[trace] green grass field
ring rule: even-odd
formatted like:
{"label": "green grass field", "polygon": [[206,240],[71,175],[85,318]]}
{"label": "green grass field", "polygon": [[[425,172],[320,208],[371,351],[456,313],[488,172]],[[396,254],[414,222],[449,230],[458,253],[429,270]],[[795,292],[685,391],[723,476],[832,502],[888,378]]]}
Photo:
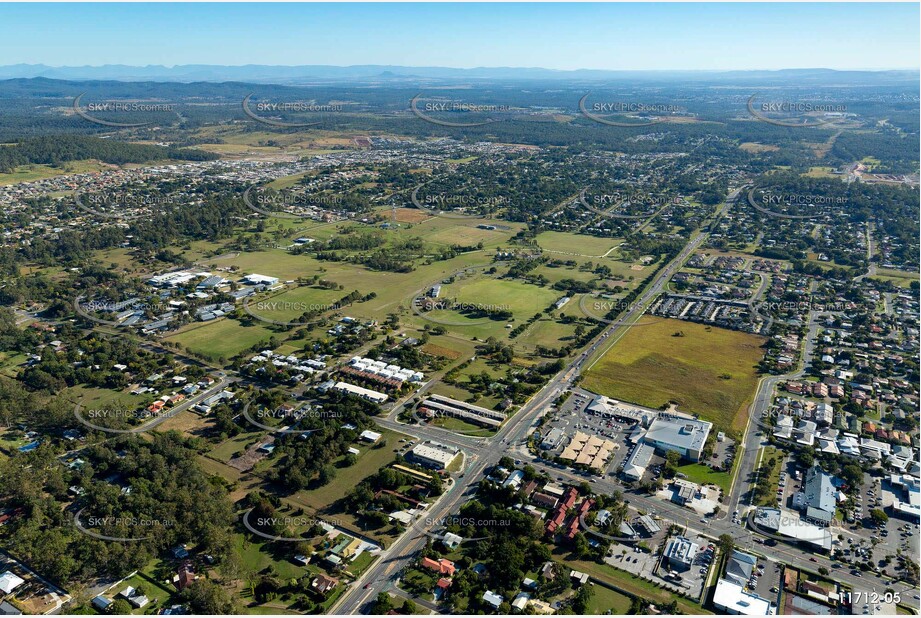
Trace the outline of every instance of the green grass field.
{"label": "green grass field", "polygon": [[464,279],[443,287],[441,297],[455,299],[459,302],[481,305],[493,305],[512,312],[517,320],[530,318],[536,313],[545,309],[562,296],[560,292],[513,280],[499,279],[484,276]]}
{"label": "green grass field", "polygon": [[432,420],[430,425],[441,427],[465,435],[480,437],[486,437],[494,435],[496,433],[494,430],[486,428],[470,423],[458,418],[445,417]]}
{"label": "green grass field", "polygon": [[[540,319],[529,326],[525,332],[514,339],[514,345],[519,346],[523,345],[533,347],[539,345],[556,348],[569,344],[573,344],[573,337],[576,327],[575,323],[566,324],[556,320]],[[578,310],[578,299],[573,299],[557,313],[580,316],[582,312]]]}
{"label": "green grass field", "polygon": [[207,323],[194,323],[167,337],[163,340],[180,343],[185,349],[214,361],[222,357],[227,359],[263,340],[268,340],[274,333],[265,325],[258,323],[246,327],[236,320],[223,318]]}
{"label": "green grass field", "polygon": [[708,466],[698,463],[689,463],[677,467],[678,472],[687,475],[687,480],[700,485],[711,484],[716,485],[723,490],[724,495],[729,493],[732,478],[731,471],[716,472]]}
{"label": "green grass field", "polygon": [[582,282],[589,282],[599,277],[591,271],[583,270],[577,267],[563,266],[559,266],[553,267],[542,264],[528,273],[533,276],[543,276],[552,284],[553,284],[565,279],[569,279]]}
{"label": "green grass field", "polygon": [[[325,314],[338,309],[337,302],[349,292],[342,290],[333,290],[312,286],[289,287],[290,288],[279,294],[271,296],[261,297],[250,302],[249,309],[253,314],[272,320],[285,322],[298,320],[306,312],[319,311]],[[341,310],[348,310],[346,306]]]}
{"label": "green grass field", "polygon": [[[715,430],[737,435],[744,429],[747,408],[754,394],[758,379],[756,365],[763,355],[761,347],[765,339],[754,335],[682,321],[644,316],[644,326],[631,329],[593,365],[585,375],[583,387],[601,394],[650,407],[657,408],[671,401],[677,402],[679,410],[698,414],[715,424]],[[673,336],[680,331],[684,336]]]}
{"label": "green grass field", "polygon": [[389,232],[395,239],[401,236],[411,237],[417,236],[428,242],[444,246],[460,245],[465,246],[474,246],[482,242],[485,249],[491,249],[504,244],[524,226],[519,223],[502,222],[503,229],[488,230],[476,227],[481,224],[496,225],[495,221],[484,219],[456,220],[440,217],[434,217],[405,229],[393,230]]}
{"label": "green grass field", "polygon": [[621,593],[601,585],[596,584],[592,588],[593,593],[586,610],[586,615],[602,615],[606,614],[619,615],[624,615],[628,614],[631,607],[631,598]]}
{"label": "green grass field", "polygon": [[913,282],[917,282],[920,274],[892,269],[879,268],[876,275],[870,278],[882,281],[890,281],[896,286],[904,288],[909,288]]}
{"label": "green grass field", "polygon": [[75,386],[64,389],[59,394],[75,404],[81,401],[83,409],[97,408],[101,410],[105,409],[134,410],[149,402],[152,398],[148,396],[135,396],[126,391],[122,392],[108,389],[80,386]]}
{"label": "green grass field", "polygon": [[[544,310],[560,297],[563,293],[514,280],[500,279],[484,275],[475,275],[455,280],[453,283],[443,286],[440,298],[472,306],[508,311],[512,312],[514,323],[519,323]],[[482,340],[491,336],[500,339],[507,338],[509,321],[489,318],[482,316],[468,316],[458,311],[439,309],[425,313],[425,319],[420,315],[414,316],[414,323],[421,325],[427,323],[442,324],[451,331],[469,337],[476,337]]]}
{"label": "green grass field", "polygon": [[[459,386],[450,385],[442,382],[437,382],[430,390],[431,393],[445,396],[464,401],[469,401],[473,393]],[[502,398],[496,397],[482,397],[473,403],[480,406],[494,409],[500,402]]]}
{"label": "green grass field", "polygon": [[[604,256],[608,251],[622,243],[622,239],[599,238],[594,236],[564,232],[547,231],[539,234],[536,238],[538,245],[546,251],[567,254],[577,258]],[[566,256],[554,256],[564,260]]]}
{"label": "green grass field", "polygon": [[10,377],[16,377],[22,369],[22,365],[26,362],[27,358],[24,353],[0,352],[0,374]]}
{"label": "green grass field", "polygon": [[257,441],[265,438],[265,431],[258,431],[240,434],[224,441],[210,450],[208,454],[213,459],[226,463],[235,456],[245,451],[248,446]]}
{"label": "green grass field", "polygon": [[249,533],[234,533],[233,542],[240,555],[242,562],[249,571],[256,573],[273,564],[279,577],[285,579],[303,576],[310,569],[296,564],[290,560],[286,550],[293,551],[293,549],[267,540],[262,540]]}
{"label": "green grass field", "polygon": [[81,160],[68,162],[58,167],[41,164],[30,164],[16,167],[13,172],[0,174],[0,185],[9,185],[65,175],[100,171],[116,167],[93,160]]}

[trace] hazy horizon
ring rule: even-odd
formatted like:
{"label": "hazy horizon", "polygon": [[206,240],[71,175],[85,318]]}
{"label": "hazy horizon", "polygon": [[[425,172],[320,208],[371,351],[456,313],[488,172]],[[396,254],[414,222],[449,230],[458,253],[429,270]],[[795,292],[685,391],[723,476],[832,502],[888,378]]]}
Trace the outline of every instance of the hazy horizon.
{"label": "hazy horizon", "polygon": [[[703,71],[770,70],[815,67],[837,70],[918,70],[919,7],[917,3],[743,3],[486,4],[220,4],[64,4],[50,12],[40,5],[5,5],[0,11],[0,50],[6,66],[30,63],[61,67],[104,66],[115,56],[126,66],[220,65],[224,66],[381,65],[439,67],[461,69],[491,67],[560,70]],[[39,26],[44,36],[34,36]]]}

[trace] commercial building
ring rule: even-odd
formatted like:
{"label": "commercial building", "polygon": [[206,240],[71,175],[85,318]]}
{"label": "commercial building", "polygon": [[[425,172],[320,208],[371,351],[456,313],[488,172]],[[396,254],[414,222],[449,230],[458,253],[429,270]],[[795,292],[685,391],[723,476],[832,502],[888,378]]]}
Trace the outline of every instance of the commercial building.
{"label": "commercial building", "polygon": [[279,279],[275,277],[266,276],[259,274],[249,274],[242,278],[241,282],[248,285],[253,285],[272,286],[278,283]]}
{"label": "commercial building", "polygon": [[655,534],[661,530],[660,526],[656,522],[649,514],[638,517],[636,521],[637,525],[638,525],[646,530],[648,535],[651,536]]}
{"label": "commercial building", "polygon": [[750,554],[736,550],[734,550],[727,561],[724,578],[740,586],[745,587],[751,579],[752,575],[757,564],[757,558]]}
{"label": "commercial building", "polygon": [[713,599],[716,609],[727,614],[734,615],[766,616],[776,614],[776,609],[769,601],[747,591],[743,587],[731,581],[724,579],[720,579],[717,584]]}
{"label": "commercial building", "polygon": [[700,460],[703,449],[712,428],[712,423],[706,421],[667,414],[661,414],[651,422],[642,439],[643,442],[652,446],[659,452],[677,451],[684,459],[696,462]]}
{"label": "commercial building", "polygon": [[700,546],[684,536],[677,536],[670,539],[665,549],[664,556],[668,561],[669,566],[674,570],[681,571],[686,571],[690,569]]}
{"label": "commercial building", "polygon": [[222,277],[218,275],[213,275],[209,276],[199,283],[197,284],[196,289],[201,290],[208,289],[212,289],[223,285],[228,281]]}
{"label": "commercial building", "polygon": [[635,446],[633,451],[625,463],[622,472],[624,476],[629,480],[636,481],[640,481],[643,477],[655,451],[654,447],[650,445],[641,443]]}
{"label": "commercial building", "polygon": [[431,418],[439,416],[449,416],[461,419],[468,422],[489,428],[499,428],[506,419],[506,414],[440,395],[432,394],[423,401],[419,408],[419,412]]}
{"label": "commercial building", "polygon": [[459,449],[445,445],[430,441],[426,441],[415,446],[409,453],[411,459],[422,466],[438,470],[442,470],[447,468],[452,463],[459,453]]}
{"label": "commercial building", "polygon": [[354,395],[371,402],[382,404],[388,400],[388,395],[344,382],[339,381],[334,384],[332,389],[338,392]]}
{"label": "commercial building", "polygon": [[596,395],[592,401],[585,409],[587,413],[605,418],[613,418],[635,423],[641,423],[647,426],[651,420],[657,416],[658,412],[654,410],[646,409],[638,406],[626,404],[602,395]]}
{"label": "commercial building", "polygon": [[359,436],[361,440],[371,443],[376,443],[382,437],[381,433],[368,430],[363,430]]}
{"label": "commercial building", "polygon": [[561,444],[565,435],[562,430],[558,428],[553,428],[543,438],[539,448],[545,450],[554,450]]}
{"label": "commercial building", "polygon": [[892,474],[890,477],[890,484],[901,489],[901,497],[897,491],[892,507],[893,514],[915,521],[921,520],[921,480],[913,476]]}
{"label": "commercial building", "polygon": [[836,507],[836,496],[837,492],[832,481],[832,477],[824,472],[820,465],[816,464],[807,470],[803,484],[804,502],[804,515],[806,519],[820,525],[829,526],[835,517]]}
{"label": "commercial building", "polygon": [[578,430],[559,457],[564,460],[583,465],[599,470],[603,470],[615,447],[615,443],[610,440],[604,440],[595,436],[590,436]]}
{"label": "commercial building", "polygon": [[672,481],[673,493],[671,499],[674,502],[683,506],[688,504],[700,496],[700,488],[697,484],[681,479],[675,479]]}
{"label": "commercial building", "polygon": [[206,278],[211,276],[210,272],[177,271],[158,275],[151,277],[146,282],[153,287],[166,288],[173,288],[182,286],[198,278]]}
{"label": "commercial building", "polygon": [[784,509],[764,508],[758,508],[754,518],[754,523],[761,528],[822,551],[827,552],[831,550],[832,544],[832,535],[827,527],[819,526],[799,517],[798,513]]}

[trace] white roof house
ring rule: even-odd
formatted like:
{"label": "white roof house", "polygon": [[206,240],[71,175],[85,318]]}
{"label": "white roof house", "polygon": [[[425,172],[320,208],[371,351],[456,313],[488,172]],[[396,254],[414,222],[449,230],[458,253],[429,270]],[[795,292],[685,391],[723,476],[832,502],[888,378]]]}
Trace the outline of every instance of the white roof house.
{"label": "white roof house", "polygon": [[529,593],[523,592],[519,592],[514,599],[510,605],[514,608],[523,611],[527,606],[530,600],[531,596]]}
{"label": "white roof house", "polygon": [[0,577],[0,590],[2,590],[4,594],[9,594],[19,586],[23,584],[26,581],[10,571],[5,571]]}
{"label": "white roof house", "polygon": [[482,597],[483,601],[489,604],[498,609],[498,607],[503,603],[503,597],[491,591],[487,590]]}

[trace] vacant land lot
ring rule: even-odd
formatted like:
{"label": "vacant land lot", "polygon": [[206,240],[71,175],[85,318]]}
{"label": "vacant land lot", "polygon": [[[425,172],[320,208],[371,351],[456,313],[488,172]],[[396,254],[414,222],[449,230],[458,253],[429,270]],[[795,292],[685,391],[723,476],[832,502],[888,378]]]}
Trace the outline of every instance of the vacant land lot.
{"label": "vacant land lot", "polygon": [[258,342],[268,340],[273,334],[271,330],[261,323],[245,326],[236,320],[228,319],[221,319],[206,323],[194,323],[176,333],[165,338],[166,341],[178,342],[185,348],[194,353],[213,360],[223,358],[227,359],[252,346]]}
{"label": "vacant land lot", "polygon": [[336,470],[336,477],[329,483],[321,487],[300,491],[292,495],[290,500],[293,504],[310,508],[317,512],[329,513],[328,509],[334,502],[347,494],[362,481],[393,461],[395,455],[394,451],[400,444],[399,440],[409,437],[403,434],[384,429],[377,429],[382,435],[381,442],[386,442],[385,446],[359,446],[361,453],[353,466],[341,467],[341,460],[332,462]]}
{"label": "vacant land lot", "polygon": [[[316,286],[291,287],[280,294],[250,302],[249,307],[251,313],[274,321],[296,321],[306,312],[310,314],[317,312],[317,316],[337,309],[339,300],[349,293],[347,291],[326,289]],[[313,321],[320,318],[316,316],[309,321]]]}
{"label": "vacant land lot", "polygon": [[465,219],[461,220],[442,217],[430,217],[423,222],[406,230],[391,230],[396,237],[406,237],[417,236],[429,242],[449,246],[456,245],[471,246],[481,242],[486,247],[494,247],[506,242],[523,227],[521,224],[502,222],[502,227],[498,229],[485,229],[477,226],[482,225],[495,226],[497,222],[486,219]]}
{"label": "vacant land lot", "polygon": [[725,495],[730,491],[732,475],[731,471],[722,471],[718,472],[709,466],[698,463],[688,463],[678,467],[678,472],[685,474],[689,481],[702,485],[712,484],[721,488]]}
{"label": "vacant land lot", "polygon": [[585,257],[596,257],[604,255],[610,250],[624,242],[620,239],[600,238],[594,236],[561,232],[548,231],[540,233],[535,239],[541,248],[549,252],[555,252]]}
{"label": "vacant land lot", "polygon": [[499,279],[487,277],[462,280],[444,287],[442,291],[442,297],[455,299],[459,302],[474,305],[488,305],[511,311],[518,320],[530,318],[536,313],[545,309],[562,296],[560,292],[513,280]]}
{"label": "vacant land lot", "polygon": [[761,347],[765,339],[754,335],[687,322],[644,316],[645,325],[628,331],[587,373],[583,386],[601,394],[655,408],[675,401],[681,411],[698,414],[715,424],[716,429],[737,434],[745,427],[745,413],[757,385],[756,365],[763,355]]}
{"label": "vacant land lot", "polygon": [[[559,321],[542,318],[532,324],[512,342],[517,346],[522,345],[532,347],[539,345],[552,348],[556,348],[573,344],[574,334],[577,324],[575,323],[566,324]],[[559,311],[559,315],[568,314],[577,316],[581,314],[576,301],[572,300]]]}
{"label": "vacant land lot", "polygon": [[96,172],[112,168],[114,166],[105,164],[95,160],[81,160],[69,162],[59,167],[41,164],[30,164],[16,167],[13,172],[0,174],[0,185],[7,185],[27,182],[69,174]]}
{"label": "vacant land lot", "polygon": [[920,274],[892,269],[878,268],[875,276],[871,278],[883,281],[890,281],[895,285],[899,287],[907,288],[911,286],[912,282],[917,282]]}
{"label": "vacant land lot", "polygon": [[631,599],[626,595],[606,587],[599,585],[594,585],[592,589],[592,596],[588,604],[586,612],[587,615],[603,615],[607,614],[618,615],[624,615],[628,614],[631,607]]}

